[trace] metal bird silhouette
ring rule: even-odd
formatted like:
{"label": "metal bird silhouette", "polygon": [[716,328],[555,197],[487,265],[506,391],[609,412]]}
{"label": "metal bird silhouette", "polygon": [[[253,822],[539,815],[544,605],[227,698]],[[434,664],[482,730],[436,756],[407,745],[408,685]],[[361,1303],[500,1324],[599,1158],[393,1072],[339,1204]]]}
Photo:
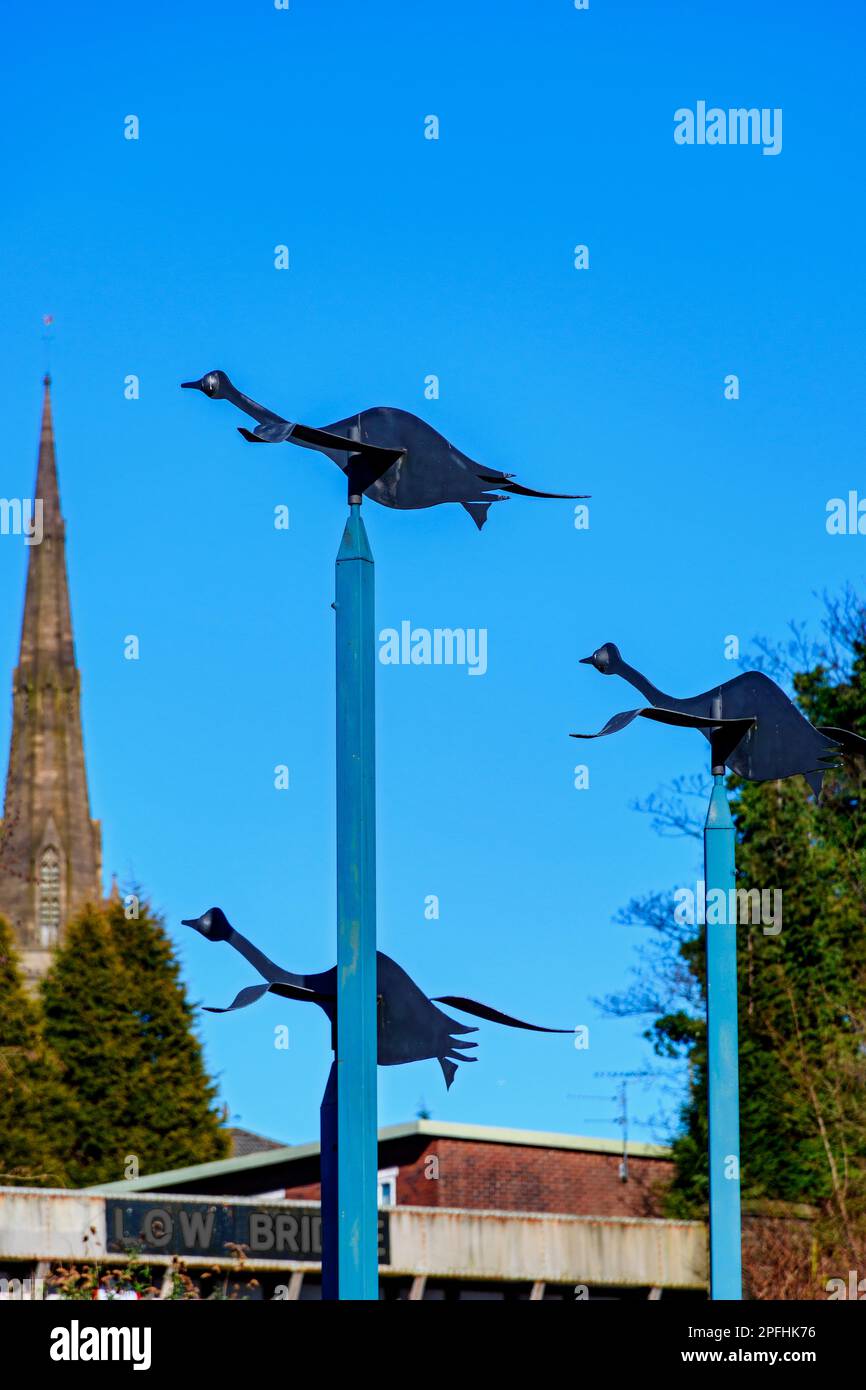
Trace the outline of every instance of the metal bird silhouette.
{"label": "metal bird silhouette", "polygon": [[[395,961],[377,951],[377,993],[378,1065],[390,1066],[432,1058],[438,1059],[449,1090],[459,1062],[474,1062],[477,1058],[464,1055],[466,1050],[476,1048],[478,1043],[462,1041],[451,1035],[477,1032],[477,1028],[460,1024],[434,1006],[437,1002],[486,1020],[514,1028],[547,1033],[571,1033],[571,1029],[551,1029],[527,1023],[471,999],[459,996],[443,996],[431,1001]],[[319,1004],[332,1025],[332,1046],[336,1031],[336,967],[316,974],[300,974],[280,968],[231,925],[220,908],[214,907],[197,919],[184,919],[182,924],[193,928],[209,941],[226,941],[251,963],[267,983],[242,989],[227,1009],[209,1008],[209,1012],[224,1013],[250,1006],[269,992],[287,998]]]}
{"label": "metal bird silhouette", "polygon": [[576,738],[596,738],[621,731],[638,717],[681,727],[697,728],[712,744],[714,760],[748,781],[766,781],[802,774],[818,797],[824,775],[844,756],[866,756],[866,740],[853,733],[829,726],[813,727],[776,683],[760,671],[747,671],[694,697],[678,698],[661,692],[640,672],[625,662],[615,644],[606,643],[582,661],[605,675],[620,675],[650,701],[650,706],[616,713],[597,734],[572,734]]}
{"label": "metal bird silhouette", "polygon": [[239,392],[223,371],[210,371],[199,380],[181,383],[184,388],[200,390],[211,399],[227,399],[259,423],[253,432],[239,426],[240,435],[252,443],[291,443],[322,452],[335,461],[349,479],[349,496],[366,496],[387,507],[409,510],[426,508],[443,503],[457,503],[463,506],[479,530],[484,526],[491,503],[507,499],[507,494],[539,498],[573,499],[584,495],[557,494],[532,490],[514,481],[513,475],[486,468],[462,453],[428,423],[411,413],[391,407],[373,407],[319,429],[288,421]]}

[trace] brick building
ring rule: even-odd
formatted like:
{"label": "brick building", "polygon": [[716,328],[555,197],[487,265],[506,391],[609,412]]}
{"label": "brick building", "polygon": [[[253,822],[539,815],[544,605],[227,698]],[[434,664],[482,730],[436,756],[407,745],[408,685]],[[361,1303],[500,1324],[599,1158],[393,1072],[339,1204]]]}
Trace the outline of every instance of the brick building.
{"label": "brick building", "polygon": [[[439,1300],[706,1297],[707,1234],[702,1223],[664,1219],[660,1200],[673,1172],[669,1150],[654,1145],[610,1140],[422,1120],[381,1129],[379,1134],[380,1296],[385,1299]],[[255,1274],[257,1296],[310,1300],[320,1298],[319,1144],[256,1147],[257,1136],[242,1134],[232,1158],[105,1185],[72,1196],[85,1203],[108,1260],[130,1240],[158,1263],[177,1254],[193,1273],[219,1265],[230,1240],[246,1248],[246,1275]],[[183,1233],[202,1229],[202,1221],[210,1222],[207,1246],[192,1244]]]}
{"label": "brick building", "polygon": [[[672,1176],[673,1167],[668,1150],[650,1144],[630,1143],[625,1174],[622,1145],[616,1141],[591,1139],[574,1136],[421,1120],[380,1130],[379,1145],[380,1192],[387,1204],[474,1210],[522,1211],[601,1216],[660,1217],[660,1194]],[[313,1152],[296,1155],[285,1167],[285,1198],[319,1201],[318,1147]]]}

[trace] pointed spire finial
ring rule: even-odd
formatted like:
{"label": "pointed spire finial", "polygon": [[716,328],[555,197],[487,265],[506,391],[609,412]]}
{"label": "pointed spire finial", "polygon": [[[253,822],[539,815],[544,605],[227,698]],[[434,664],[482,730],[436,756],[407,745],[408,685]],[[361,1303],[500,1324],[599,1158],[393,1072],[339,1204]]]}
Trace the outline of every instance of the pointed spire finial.
{"label": "pointed spire finial", "polygon": [[45,361],[46,369],[43,381],[47,388],[50,384],[50,349],[53,338],[53,329],[54,319],[52,314],[43,314],[42,319],[43,328],[42,339],[45,346]]}

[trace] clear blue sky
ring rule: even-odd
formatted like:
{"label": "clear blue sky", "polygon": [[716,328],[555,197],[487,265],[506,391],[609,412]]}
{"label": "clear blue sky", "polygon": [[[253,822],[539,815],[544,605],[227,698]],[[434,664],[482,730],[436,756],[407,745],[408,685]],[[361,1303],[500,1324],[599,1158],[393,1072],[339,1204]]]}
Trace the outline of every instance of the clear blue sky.
{"label": "clear blue sky", "polygon": [[[592,999],[625,986],[640,933],[611,923],[630,896],[696,879],[698,844],[657,839],[629,801],[706,764],[700,738],[650,725],[583,748],[566,737],[631,704],[628,688],[576,663],[607,638],[663,687],[685,695],[735,673],[722,654],[726,634],[784,636],[789,618],[818,619],[818,592],[861,577],[866,539],[825,534],[825,501],[863,486],[863,16],[851,4],[607,4],[369,0],[292,0],[288,13],[259,2],[70,7],[52,0],[7,16],[2,106],[4,187],[2,214],[4,441],[0,495],[32,494],[43,356],[40,315],[55,314],[55,415],[94,814],[103,820],[106,871],[139,879],[168,918],[194,998],[221,1005],[255,976],[241,961],[177,925],[213,903],[292,969],[323,969],[334,961],[333,559],[344,519],[344,482],[330,461],[287,446],[253,449],[239,439],[235,411],[177,387],[214,366],[288,418],[319,425],[375,403],[421,412],[471,455],[539,487],[592,493],[590,531],[575,532],[569,503],[513,501],[495,509],[481,536],[457,507],[407,514],[365,508],[377,564],[378,624],[488,628],[490,669],[380,667],[378,684],[379,942],[431,993],[468,993],[538,1022],[591,1026],[591,1047],[481,1025],[478,1065],[463,1067],[448,1096],[435,1062],[380,1071],[381,1122],[409,1120],[422,1096],[436,1118],[615,1135],[614,1106],[570,1097],[611,1089],[595,1071],[643,1068],[651,1058],[637,1023],[604,1018]],[[238,1122],[291,1142],[313,1138],[330,1054],[320,1011],[269,999],[238,1017],[201,1019],[208,1061]],[[698,102],[783,109],[783,151],[675,145],[673,111]],[[0,746],[5,750],[26,560],[20,539],[0,537]],[[583,757],[591,768],[590,790],[573,790],[571,769]],[[590,245],[590,271],[572,268],[574,244]],[[272,529],[276,504],[291,507],[289,533]],[[291,790],[273,790],[275,764],[290,766]],[[139,635],[141,660],[124,661],[123,638]],[[291,1049],[274,1050],[273,1027],[289,1024]],[[424,920],[426,894],[440,895],[440,921]],[[272,268],[276,244],[290,246],[290,270]],[[424,377],[440,376],[440,400],[424,401]],[[740,376],[740,400],[723,399],[726,374]],[[128,373],[141,377],[140,400],[123,399]],[[140,117],[140,140],[122,138],[126,115]],[[428,114],[440,117],[440,140],[422,138]],[[635,1095],[638,1117],[657,1102]]]}

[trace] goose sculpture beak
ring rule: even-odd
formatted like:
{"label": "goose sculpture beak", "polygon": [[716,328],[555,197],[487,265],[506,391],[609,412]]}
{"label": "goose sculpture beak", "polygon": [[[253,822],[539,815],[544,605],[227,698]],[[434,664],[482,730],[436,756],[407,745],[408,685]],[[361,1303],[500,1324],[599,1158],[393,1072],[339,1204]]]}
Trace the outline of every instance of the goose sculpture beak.
{"label": "goose sculpture beak", "polygon": [[579,659],[580,664],[593,664],[593,656],[589,656],[584,658]]}
{"label": "goose sculpture beak", "polygon": [[184,389],[196,389],[203,390],[203,380],[201,379],[197,381],[190,381],[181,383],[181,387]]}

